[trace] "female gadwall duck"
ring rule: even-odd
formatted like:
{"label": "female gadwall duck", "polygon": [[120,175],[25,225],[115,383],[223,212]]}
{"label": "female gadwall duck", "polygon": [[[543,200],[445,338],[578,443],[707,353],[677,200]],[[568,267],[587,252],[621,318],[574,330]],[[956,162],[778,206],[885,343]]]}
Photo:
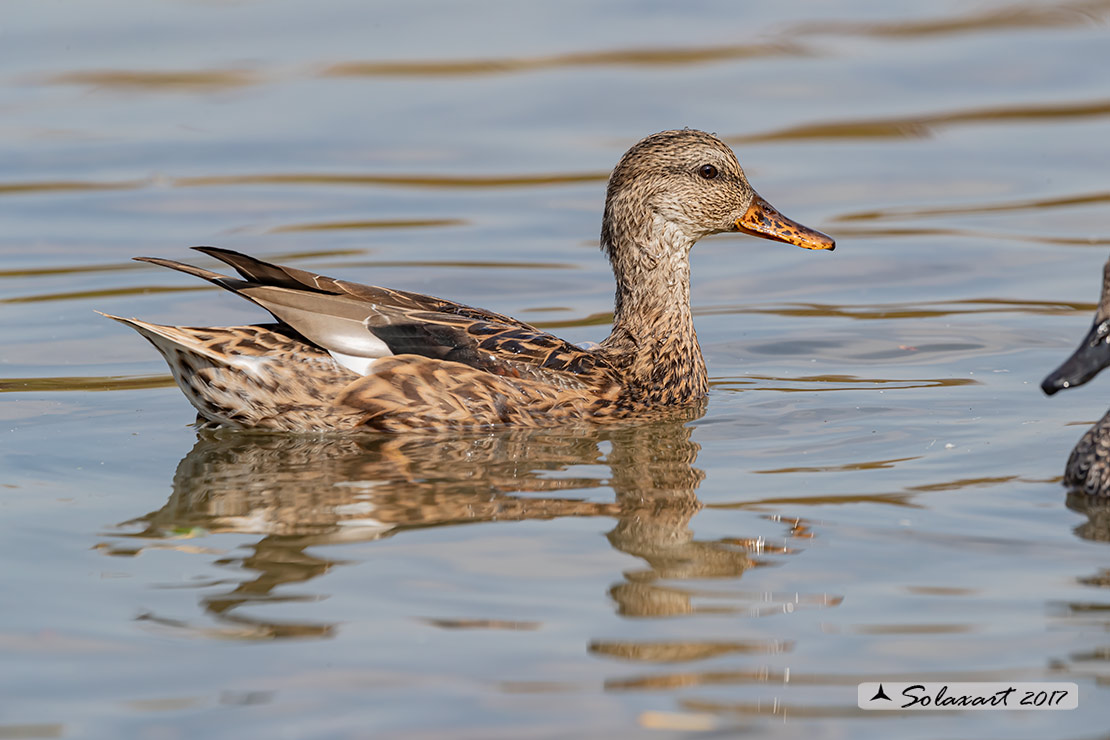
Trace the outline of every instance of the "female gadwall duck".
{"label": "female gadwall duck", "polygon": [[240,279],[160,258],[137,258],[200,277],[256,303],[271,313],[278,324],[221,328],[163,326],[112,316],[138,330],[164,355],[178,384],[204,420],[225,425],[291,431],[353,430],[439,431],[500,425],[551,426],[578,421],[605,422],[689,404],[708,394],[706,369],[694,329],[689,298],[689,251],[698,238],[734,230],[811,249],[834,249],[833,239],[785,218],[752,190],[732,150],[710,134],[691,129],[657,133],[635,144],[621,159],[609,179],[600,244],[609,258],[617,283],[613,328],[609,337],[593,349],[584,349],[508,316],[420,294],[346,282],[211,247],[195,248],[235,268]]}
{"label": "female gadwall duck", "polygon": [[[1092,327],[1073,354],[1059,367],[1045,378],[1040,387],[1047,395],[1086,383],[1110,364],[1110,260],[1104,267],[1101,295]],[[1086,432],[1069,456],[1064,475],[1064,484],[1072,489],[1082,490],[1091,495],[1110,497],[1110,411]]]}

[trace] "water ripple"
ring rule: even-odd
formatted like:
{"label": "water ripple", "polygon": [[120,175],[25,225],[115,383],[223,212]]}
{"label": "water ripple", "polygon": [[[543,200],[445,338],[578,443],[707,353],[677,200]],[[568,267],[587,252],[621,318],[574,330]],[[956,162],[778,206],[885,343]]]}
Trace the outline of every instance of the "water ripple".
{"label": "water ripple", "polygon": [[781,41],[769,43],[669,48],[644,48],[620,50],[605,50],[530,57],[458,60],[364,61],[354,61],[334,64],[323,69],[320,74],[325,77],[446,76],[500,74],[556,68],[614,66],[673,66],[710,63],[728,60],[804,54],[803,50],[793,42]]}
{"label": "water ripple", "polygon": [[419,228],[455,226],[465,225],[469,222],[463,219],[440,218],[438,219],[389,219],[346,221],[314,222],[284,225],[269,229],[266,233],[282,233],[316,231],[384,229]]}
{"label": "water ripple", "polygon": [[22,296],[0,299],[0,304],[18,304],[57,301],[80,300],[95,298],[141,295],[156,293],[168,293],[213,290],[211,286],[136,286],[121,288],[60,292]]}
{"label": "water ripple", "polygon": [[[742,391],[751,390],[789,392],[813,392],[855,390],[870,386],[883,389],[903,389],[937,387],[952,387],[978,385],[979,381],[969,378],[888,379],[884,378],[861,378],[849,375],[829,374],[813,376],[783,377],[756,375],[750,375],[739,378],[711,379],[710,384],[713,389],[728,391]],[[770,386],[761,385],[752,381],[768,381],[786,384],[797,384],[803,387],[792,385]]]}
{"label": "water ripple", "polygon": [[1110,245],[1110,237],[1077,237],[1043,236],[1020,233],[994,232],[966,229],[906,227],[904,228],[840,228],[836,231],[838,238],[893,238],[922,236],[943,237],[955,237],[978,240],[991,239],[1013,242],[1020,242],[1066,246],[1103,246]]}
{"label": "water ripple", "polygon": [[882,119],[878,118],[812,123],[757,134],[728,136],[726,140],[732,144],[741,144],[814,139],[872,138],[896,137],[911,138],[924,138],[939,129],[956,125],[1007,122],[1022,122],[1063,119],[1077,119],[1110,115],[1110,100],[1098,100],[1045,104],[1034,103]]}
{"label": "water ripple", "polygon": [[477,188],[542,186],[588,182],[602,182],[608,180],[609,172],[591,172],[587,173],[558,173],[523,175],[415,175],[393,174],[285,173],[185,177],[172,179],[171,184],[177,187],[198,187],[240,185],[267,185],[388,186],[454,188]]}
{"label": "water ripple", "polygon": [[791,303],[769,308],[749,305],[720,305],[705,307],[695,311],[696,315],[764,314],[788,317],[839,318],[871,320],[931,318],[959,315],[994,313],[1011,313],[1052,316],[1059,315],[1087,314],[1095,310],[1095,303],[1062,301],[1045,301],[999,298],[971,298],[962,300],[944,301],[924,301],[911,303],[861,304]]}
{"label": "water ripple", "polygon": [[1013,4],[970,13],[962,16],[872,23],[844,22],[826,20],[795,25],[792,30],[797,33],[844,36],[849,35],[882,38],[925,38],[946,35],[1032,29],[1080,27],[1103,24],[1110,13],[1110,3],[1105,0],[1091,0],[1054,5]]}
{"label": "water ripple", "polygon": [[833,217],[832,221],[839,222],[890,220],[939,217],[945,217],[953,215],[971,215],[1031,210],[1042,210],[1104,204],[1110,203],[1110,191],[1082,194],[1043,199],[1026,199],[1009,202],[923,208],[895,208],[853,212]]}
{"label": "water ripple", "polygon": [[93,70],[62,73],[45,79],[46,84],[69,85],[81,85],[95,88],[116,90],[208,92],[244,87],[257,84],[262,80],[256,73],[239,69],[214,69],[209,70],[158,71],[136,70]]}
{"label": "water ripple", "polygon": [[898,463],[921,459],[921,455],[908,457],[834,465],[818,466],[798,466],[775,469],[755,470],[750,472],[757,474],[806,473],[821,472],[853,472],[865,470],[872,470],[893,468]]}
{"label": "water ripple", "polygon": [[116,391],[171,387],[175,385],[172,375],[166,375],[78,377],[1,378],[0,379],[0,393],[13,392],[58,392],[81,391]]}

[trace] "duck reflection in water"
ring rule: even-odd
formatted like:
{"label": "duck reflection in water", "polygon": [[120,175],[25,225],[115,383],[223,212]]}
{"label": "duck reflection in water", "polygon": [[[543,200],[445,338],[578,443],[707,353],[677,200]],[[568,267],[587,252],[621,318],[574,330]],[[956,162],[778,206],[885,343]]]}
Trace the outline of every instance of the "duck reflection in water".
{"label": "duck reflection in water", "polygon": [[1110,543],[1110,498],[1098,497],[1091,496],[1080,490],[1072,490],[1067,495],[1066,504],[1067,508],[1087,517],[1087,521],[1075,527],[1074,531],[1077,536],[1085,540],[1099,542]]}
{"label": "duck reflection in water", "polygon": [[[221,636],[263,639],[330,635],[335,625],[264,621],[236,610],[239,606],[308,598],[274,593],[279,586],[311,580],[342,563],[308,550],[315,546],[375,540],[416,528],[483,522],[578,517],[611,517],[617,522],[607,536],[614,548],[645,560],[648,568],[628,573],[609,591],[620,613],[627,616],[664,616],[696,612],[695,593],[679,586],[658,584],[661,579],[737,578],[756,563],[752,553],[775,551],[764,543],[738,539],[696,541],[688,523],[703,506],[695,493],[705,474],[693,466],[699,450],[687,422],[701,415],[704,407],[695,407],[674,418],[634,427],[543,430],[513,429],[495,433],[441,437],[425,435],[297,436],[200,429],[195,446],[177,467],[170,498],[162,508],[119,526],[141,528],[125,536],[132,541],[162,540],[195,531],[262,535],[246,557],[218,561],[258,573],[252,580],[239,583],[229,592],[203,597],[204,609],[224,625]],[[612,487],[615,502],[583,501],[582,490]],[[559,475],[582,466],[606,466],[597,474]],[[138,552],[118,542],[108,548],[114,555]],[[148,614],[146,618],[179,628],[188,626]]]}
{"label": "duck reflection in water", "polygon": [[[1082,385],[1089,381],[1110,363],[1110,260],[1104,267],[1101,295],[1092,326],[1073,354],[1060,366],[1046,377],[1040,386],[1048,396],[1058,391]],[[1064,484],[1072,489],[1105,499],[1110,498],[1110,411],[1084,434],[1071,453],[1065,468]]]}

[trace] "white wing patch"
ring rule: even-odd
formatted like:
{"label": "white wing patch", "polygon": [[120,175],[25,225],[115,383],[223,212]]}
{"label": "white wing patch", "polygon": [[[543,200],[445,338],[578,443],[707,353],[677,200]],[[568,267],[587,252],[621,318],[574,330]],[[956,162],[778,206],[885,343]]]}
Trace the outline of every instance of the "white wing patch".
{"label": "white wing patch", "polygon": [[329,354],[335,359],[337,363],[357,374],[364,376],[369,375],[373,366],[379,358],[375,357],[368,357],[349,355],[333,350],[328,350]]}

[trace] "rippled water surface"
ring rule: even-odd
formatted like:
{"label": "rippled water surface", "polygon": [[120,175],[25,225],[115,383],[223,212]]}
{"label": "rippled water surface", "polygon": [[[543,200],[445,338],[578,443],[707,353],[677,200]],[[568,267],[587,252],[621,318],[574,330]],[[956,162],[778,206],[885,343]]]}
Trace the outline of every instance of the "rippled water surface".
{"label": "rippled water surface", "polygon": [[[1106,150],[1110,110],[1110,2],[556,3],[173,2],[12,0],[5,5],[0,89],[0,543],[0,737],[560,738],[565,737],[1104,738],[1110,713],[1110,510],[1065,493],[1059,478],[1070,447],[1110,400],[1104,381],[1048,399],[1036,387],[1087,331],[1110,241]],[[612,277],[596,246],[606,174],[629,144],[656,130],[685,126],[714,130],[735,147],[755,187],[783,212],[838,239],[835,253],[815,253],[735,235],[707,238],[693,250],[694,308],[713,384],[708,403],[682,420],[617,430],[336,438],[200,432],[160,358],[138,337],[93,310],[193,326],[262,320],[258,308],[189,277],[128,260],[140,254],[182,259],[191,244],[215,244],[340,277],[441,295],[517,316],[579,342],[604,338],[612,312]],[[864,713],[854,706],[859,681],[1076,681],[1081,705],[1073,712]]]}

